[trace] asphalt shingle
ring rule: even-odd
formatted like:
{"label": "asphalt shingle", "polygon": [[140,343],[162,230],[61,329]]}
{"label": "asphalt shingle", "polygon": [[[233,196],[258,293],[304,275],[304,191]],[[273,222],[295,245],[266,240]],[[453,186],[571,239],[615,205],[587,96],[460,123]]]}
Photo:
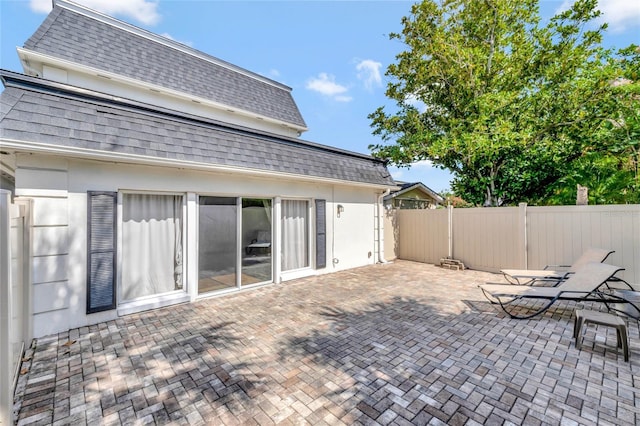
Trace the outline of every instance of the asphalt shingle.
{"label": "asphalt shingle", "polygon": [[148,37],[141,36],[146,32],[121,21],[116,25],[64,7],[54,2],[54,8],[39,28],[25,43],[24,47],[29,50],[104,71],[200,97],[225,105],[303,127],[307,127],[291,95],[291,88],[186,46],[167,39],[164,43],[158,42],[158,36],[148,33]]}
{"label": "asphalt shingle", "polygon": [[353,153],[296,139],[257,133],[253,131],[195,117],[125,101],[110,101],[98,94],[3,70],[2,75],[6,88],[0,95],[0,138],[117,153],[133,153],[151,157],[183,160],[214,165],[223,165],[263,171],[270,171],[378,185],[393,185],[393,180],[383,162],[362,154]]}

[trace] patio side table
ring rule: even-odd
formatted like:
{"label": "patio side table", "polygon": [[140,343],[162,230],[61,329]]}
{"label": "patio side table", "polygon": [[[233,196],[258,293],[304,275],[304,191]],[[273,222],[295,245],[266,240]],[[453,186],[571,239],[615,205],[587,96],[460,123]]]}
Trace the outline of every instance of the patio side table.
{"label": "patio side table", "polygon": [[617,336],[617,347],[622,349],[625,362],[629,362],[629,345],[627,325],[623,319],[615,315],[604,312],[581,309],[577,309],[575,312],[574,329],[574,335],[576,347],[577,349],[581,349],[582,331],[582,327],[590,323],[598,325],[601,325],[615,328]]}

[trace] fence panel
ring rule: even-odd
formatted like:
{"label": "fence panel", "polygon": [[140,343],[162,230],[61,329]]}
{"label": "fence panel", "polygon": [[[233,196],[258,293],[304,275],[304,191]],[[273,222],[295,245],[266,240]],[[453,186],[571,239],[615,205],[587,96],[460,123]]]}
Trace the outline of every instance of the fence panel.
{"label": "fence panel", "polygon": [[24,256],[25,244],[25,222],[24,209],[21,209],[19,205],[14,205],[14,214],[11,220],[11,278],[12,315],[11,322],[11,336],[12,368],[17,373],[24,349],[25,339],[25,323],[26,321],[24,309],[25,305],[25,291],[24,272],[26,260]]}
{"label": "fence panel", "polygon": [[440,259],[448,255],[448,211],[445,209],[433,209],[417,210],[403,209],[398,211],[398,242],[395,244],[398,249],[398,257],[404,259],[427,263],[439,263]]}
{"label": "fence panel", "polygon": [[527,207],[528,257],[529,269],[538,269],[548,264],[570,264],[588,248],[595,247],[616,250],[607,258],[607,262],[625,268],[624,272],[619,274],[624,280],[640,285],[640,205],[605,205],[598,206]]}
{"label": "fence panel", "polygon": [[[539,269],[548,264],[570,264],[588,248],[595,247],[616,250],[606,262],[626,268],[618,275],[640,289],[640,205],[572,206],[530,207],[523,204],[518,207],[454,209],[451,216],[452,252],[454,258],[462,261],[470,268],[494,272],[504,268],[527,269]],[[447,209],[432,210],[399,210],[398,215],[396,241],[399,258],[428,263],[437,263],[448,254],[448,236],[449,226]]]}
{"label": "fence panel", "polygon": [[524,220],[520,215],[520,207],[507,207],[505,208],[481,208],[453,209],[453,258],[463,261],[466,267],[487,271],[496,272],[503,268],[524,268],[523,255],[524,243],[521,234],[524,224]]}
{"label": "fence panel", "polygon": [[384,254],[385,260],[390,261],[396,259],[398,256],[398,249],[399,237],[398,239],[399,228],[397,224],[398,216],[398,209],[385,209],[384,224]]}
{"label": "fence panel", "polygon": [[11,203],[11,192],[1,190],[0,195],[0,348],[0,424],[8,425],[13,423],[12,414],[13,395],[25,342],[28,337],[28,289],[28,261],[29,245],[27,217],[27,204],[21,205]]}

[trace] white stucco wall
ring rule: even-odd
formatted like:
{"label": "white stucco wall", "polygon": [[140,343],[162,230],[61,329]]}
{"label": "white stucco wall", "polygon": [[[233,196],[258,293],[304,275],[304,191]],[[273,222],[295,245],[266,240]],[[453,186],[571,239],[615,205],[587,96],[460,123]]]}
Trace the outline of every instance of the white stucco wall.
{"label": "white stucco wall", "polygon": [[[328,267],[332,258],[334,263],[332,266],[334,270],[348,269],[353,267],[376,262],[376,223],[375,218],[376,210],[375,205],[377,196],[373,191],[361,191],[356,188],[344,187],[336,187],[332,195],[332,207],[328,207],[327,220],[332,222],[334,244],[333,255],[328,258]],[[338,218],[337,205],[342,205],[344,209]]]}
{"label": "white stucco wall", "polygon": [[[275,267],[274,281],[278,282],[304,275],[321,274],[376,263],[376,203],[380,189],[280,178],[250,177],[241,174],[209,172],[85,160],[65,159],[42,155],[19,154],[17,158],[16,183],[17,195],[33,199],[33,333],[36,337],[116,318],[116,310],[86,315],[87,191],[150,191],[182,193],[186,195],[186,228],[184,246],[186,253],[186,286],[192,300],[196,297],[195,287],[197,280],[197,231],[197,195],[232,196],[281,199],[294,198],[311,200],[322,199],[327,201],[327,223],[326,268],[316,270],[312,268],[291,274],[278,274],[279,268]],[[277,239],[274,243],[275,264],[279,262]],[[344,211],[337,217],[337,204],[344,206]],[[274,231],[279,232],[279,221],[274,220]],[[274,206],[274,216],[280,211]],[[315,248],[315,238],[310,241]]]}

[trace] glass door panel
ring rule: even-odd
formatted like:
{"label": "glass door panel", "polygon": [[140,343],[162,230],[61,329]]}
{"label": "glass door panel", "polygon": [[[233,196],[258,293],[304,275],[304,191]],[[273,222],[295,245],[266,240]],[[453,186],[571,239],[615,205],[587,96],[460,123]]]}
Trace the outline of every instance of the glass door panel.
{"label": "glass door panel", "polygon": [[230,197],[219,197],[199,196],[199,261],[198,265],[199,271],[198,292],[199,294],[237,287],[237,199]]}
{"label": "glass door panel", "polygon": [[243,286],[264,282],[272,281],[272,252],[271,248],[272,238],[272,199],[252,199],[244,198],[242,202],[242,270],[241,281]]}

